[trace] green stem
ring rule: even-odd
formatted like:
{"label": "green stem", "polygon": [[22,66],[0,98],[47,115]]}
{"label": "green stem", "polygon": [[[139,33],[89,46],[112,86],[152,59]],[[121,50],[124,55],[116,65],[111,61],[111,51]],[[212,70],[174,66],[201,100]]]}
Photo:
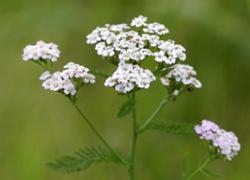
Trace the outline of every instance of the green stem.
{"label": "green stem", "polygon": [[203,163],[195,170],[185,179],[187,180],[191,180],[192,176],[193,177],[198,173],[202,171],[204,167],[206,167],[208,163],[209,163],[211,159],[210,158],[206,158],[208,159],[205,159]]}
{"label": "green stem", "polygon": [[45,70],[47,71],[51,71],[53,64],[51,61],[46,62],[46,65],[45,62],[43,62],[39,60],[33,60],[33,62],[41,67]]}
{"label": "green stem", "polygon": [[137,133],[136,115],[136,111],[135,104],[136,106],[135,99],[135,95],[133,92],[130,98],[129,96],[131,102],[133,106],[132,115],[133,124],[133,128],[132,145],[130,157],[130,162],[128,171],[129,173],[130,180],[134,180],[135,178],[134,172],[135,166],[135,155],[136,151],[137,137],[138,134]]}
{"label": "green stem", "polygon": [[45,66],[40,63],[39,61],[33,60],[33,62],[41,67],[45,70],[48,70]]}
{"label": "green stem", "polygon": [[102,136],[99,132],[93,125],[90,121],[84,114],[78,106],[73,102],[72,101],[73,106],[74,106],[81,116],[86,122],[89,126],[94,132],[104,145],[119,159],[123,165],[127,165],[127,161],[112,148]]}
{"label": "green stem", "polygon": [[94,75],[98,75],[105,78],[109,77],[109,75],[99,71],[95,69],[90,69],[90,72],[94,74]]}
{"label": "green stem", "polygon": [[168,96],[163,99],[155,110],[145,122],[145,123],[141,125],[138,131],[138,133],[140,133],[144,131],[155,117],[164,106],[168,103],[170,99],[169,100],[169,96]]}

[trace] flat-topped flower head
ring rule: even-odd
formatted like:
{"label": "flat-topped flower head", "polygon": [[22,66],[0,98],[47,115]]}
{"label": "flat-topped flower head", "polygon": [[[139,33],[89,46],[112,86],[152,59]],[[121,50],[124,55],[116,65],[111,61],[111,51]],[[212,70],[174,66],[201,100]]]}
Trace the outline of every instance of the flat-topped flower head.
{"label": "flat-topped flower head", "polygon": [[172,68],[165,76],[161,78],[161,81],[164,86],[170,86],[173,81],[174,85],[175,83],[179,84],[183,84],[183,85],[192,87],[197,88],[201,88],[202,85],[200,81],[195,77],[197,73],[196,72],[192,66],[188,65],[181,64],[177,64],[172,67]]}
{"label": "flat-topped flower head", "polygon": [[22,56],[24,61],[32,61],[30,60],[37,61],[42,60],[47,61],[56,62],[60,55],[60,50],[59,50],[57,45],[53,43],[46,43],[42,41],[38,41],[35,45],[27,45],[23,50],[23,54]]}
{"label": "flat-topped flower head", "polygon": [[44,74],[44,72],[40,77],[40,79],[44,79],[44,82],[42,83],[42,87],[47,90],[56,91],[64,93],[65,95],[69,95],[73,96],[77,93],[76,88],[72,81],[68,78],[64,78],[66,77],[59,71],[57,71],[52,74],[45,79]]}
{"label": "flat-topped flower head", "polygon": [[62,74],[67,78],[77,78],[82,79],[84,83],[91,83],[91,84],[95,83],[95,78],[96,80],[95,76],[89,73],[89,69],[85,67],[75,63],[71,62],[70,62],[64,66],[65,71],[64,69],[62,72]]}
{"label": "flat-topped flower head", "polygon": [[95,76],[89,73],[89,69],[81,65],[70,62],[64,66],[64,70],[55,72],[52,75],[50,72],[46,71],[41,75],[39,79],[43,81],[42,86],[47,90],[56,91],[72,96],[76,95],[78,89],[82,87],[85,84],[91,84],[95,83]]}
{"label": "flat-topped flower head", "polygon": [[148,23],[147,20],[149,18],[139,15],[141,16],[136,17],[131,21],[130,25],[124,23],[122,24],[113,25],[107,24],[103,27],[98,27],[91,32],[91,33],[87,35],[87,44],[95,44],[95,49],[98,55],[105,57],[116,57],[117,63],[127,61],[129,64],[129,61],[133,61],[139,64],[140,61],[144,61],[148,57],[153,57],[157,63],[174,64],[178,59],[182,61],[186,59],[185,49],[182,45],[177,44],[172,40],[166,40],[162,39],[162,35],[169,33],[169,30],[162,24],[156,22],[152,23]]}
{"label": "flat-topped flower head", "polygon": [[200,137],[201,139],[205,139],[211,142],[211,145],[216,148],[217,151],[215,152],[225,157],[226,159],[231,160],[236,155],[237,155],[240,150],[241,147],[237,137],[233,132],[229,132],[222,129],[216,124],[208,120],[202,120],[202,121],[201,125],[197,125],[194,127],[195,131]]}
{"label": "flat-topped flower head", "polygon": [[110,87],[114,87],[117,92],[126,94],[134,89],[138,88],[140,89],[144,88],[146,89],[150,87],[150,83],[156,79],[152,72],[150,70],[141,68],[137,65],[128,64],[124,63],[120,63],[118,66],[117,70],[113,73],[111,77],[107,78],[104,84],[105,86]]}
{"label": "flat-topped flower head", "polygon": [[176,43],[172,40],[167,40],[169,41],[162,41],[159,46],[160,51],[154,53],[155,57],[155,60],[158,62],[162,62],[166,64],[175,64],[177,60],[178,59],[182,61],[184,61],[186,60],[186,56],[185,51],[186,51],[184,47],[178,44],[174,44]]}

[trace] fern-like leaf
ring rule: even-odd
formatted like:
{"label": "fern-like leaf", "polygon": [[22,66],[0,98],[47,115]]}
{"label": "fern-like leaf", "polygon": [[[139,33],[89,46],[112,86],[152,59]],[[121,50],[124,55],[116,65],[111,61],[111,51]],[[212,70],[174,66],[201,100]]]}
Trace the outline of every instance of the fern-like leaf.
{"label": "fern-like leaf", "polygon": [[150,125],[146,128],[149,130],[157,130],[168,133],[172,134],[183,135],[194,134],[194,126],[191,124],[184,123],[170,122],[165,121],[161,120],[162,121],[157,120],[159,121],[154,121],[150,123]]}
{"label": "fern-like leaf", "polygon": [[98,147],[96,148],[85,148],[84,150],[80,150],[76,152],[72,155],[63,157],[63,158],[48,162],[47,165],[54,170],[61,171],[67,173],[71,173],[76,172],[87,169],[89,167],[94,164],[101,162],[114,162],[118,164],[121,163],[121,162],[114,153],[109,150],[109,149],[102,147]]}

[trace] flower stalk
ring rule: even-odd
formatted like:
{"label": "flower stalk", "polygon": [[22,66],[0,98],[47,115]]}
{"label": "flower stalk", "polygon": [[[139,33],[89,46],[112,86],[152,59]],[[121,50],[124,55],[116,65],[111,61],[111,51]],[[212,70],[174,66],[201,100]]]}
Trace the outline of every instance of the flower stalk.
{"label": "flower stalk", "polygon": [[144,123],[139,127],[138,132],[138,133],[142,133],[149,125],[156,116],[164,106],[168,103],[170,99],[169,96],[166,96],[160,103],[153,113],[149,116],[149,118],[144,122],[146,123]]}
{"label": "flower stalk", "polygon": [[204,168],[208,165],[209,162],[211,162],[211,160],[212,159],[208,158],[204,160],[197,169],[194,170],[186,179],[186,180],[190,180],[196,175],[200,172],[202,172]]}
{"label": "flower stalk", "polygon": [[130,156],[129,161],[130,159],[128,171],[129,173],[130,180],[134,180],[135,179],[135,175],[134,170],[135,172],[135,160],[136,148],[138,135],[137,132],[137,128],[136,111],[136,106],[135,93],[131,93],[131,95],[129,97],[130,101],[132,105],[132,129],[133,133],[132,138],[132,144]]}
{"label": "flower stalk", "polygon": [[119,154],[115,151],[103,137],[101,134],[94,126],[91,122],[81,110],[72,100],[72,104],[75,108],[82,118],[89,126],[96,135],[105,146],[116,156],[116,158],[120,160],[120,161],[123,165],[127,165],[127,161]]}

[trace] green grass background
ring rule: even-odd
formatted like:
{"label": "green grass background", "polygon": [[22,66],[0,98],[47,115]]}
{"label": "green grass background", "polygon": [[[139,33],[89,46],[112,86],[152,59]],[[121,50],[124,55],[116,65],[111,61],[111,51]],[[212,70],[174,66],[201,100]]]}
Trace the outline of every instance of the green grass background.
{"label": "green grass background", "polygon": [[[22,49],[27,44],[42,40],[59,44],[62,55],[55,68],[60,69],[67,61],[74,61],[87,66],[105,71],[112,72],[112,67],[95,54],[94,48],[85,44],[85,37],[94,27],[109,23],[128,22],[134,17],[140,14],[148,16],[150,21],[157,21],[165,24],[172,31],[168,36],[185,46],[187,50],[187,62],[197,69],[199,79],[203,82],[203,88],[191,93],[186,93],[160,113],[159,118],[173,121],[194,123],[198,123],[203,118],[211,119],[227,130],[233,130],[239,137],[242,149],[238,156],[231,162],[218,161],[210,165],[209,169],[221,175],[217,180],[250,180],[250,137],[249,133],[250,121],[250,0],[244,0],[111,0],[107,1],[101,0],[0,0],[0,7],[0,114],[0,180],[124,180],[128,179],[127,173],[123,168],[110,164],[100,164],[80,173],[67,175],[52,171],[45,166],[46,161],[71,153],[80,148],[101,144],[67,100],[60,95],[43,90],[38,79],[42,69],[32,63],[26,63],[21,60]],[[186,157],[190,164],[191,168],[195,168],[206,151],[206,146],[196,137],[175,136],[156,132],[147,132],[140,137],[137,152],[136,175],[138,180],[179,180],[181,175],[181,161]],[[114,115],[126,97],[117,96],[112,89],[103,88],[103,79],[99,78],[96,86],[90,86],[82,89],[79,101],[80,105],[113,146],[123,152],[127,152],[130,147],[130,129],[131,123],[129,118],[119,119]],[[164,95],[164,88],[156,83],[151,87],[150,91],[142,91],[137,95],[140,122],[146,118]],[[198,174],[194,179],[201,180],[213,179]]]}

